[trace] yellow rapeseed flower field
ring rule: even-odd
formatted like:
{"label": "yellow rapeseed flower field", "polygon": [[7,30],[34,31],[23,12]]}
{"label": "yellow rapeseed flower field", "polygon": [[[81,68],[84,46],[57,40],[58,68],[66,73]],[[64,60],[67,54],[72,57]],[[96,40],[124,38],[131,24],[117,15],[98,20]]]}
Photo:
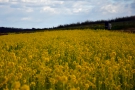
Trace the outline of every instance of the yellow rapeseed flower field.
{"label": "yellow rapeseed flower field", "polygon": [[0,90],[135,90],[135,34],[130,33],[118,32],[112,32],[104,30],[91,30],[87,29],[85,30],[75,30],[53,31],[49,31],[32,33],[18,34],[13,34],[2,36],[0,36]]}

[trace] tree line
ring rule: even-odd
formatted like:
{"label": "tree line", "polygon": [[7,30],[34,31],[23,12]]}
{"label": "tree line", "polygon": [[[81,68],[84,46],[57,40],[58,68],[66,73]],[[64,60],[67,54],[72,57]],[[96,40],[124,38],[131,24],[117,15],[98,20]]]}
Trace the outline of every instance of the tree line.
{"label": "tree line", "polygon": [[109,20],[105,20],[91,21],[88,20],[84,22],[79,23],[81,22],[79,22],[70,24],[60,25],[57,27],[54,28],[57,29],[79,29],[77,28],[82,29],[88,28],[93,29],[105,29],[105,24],[106,22],[110,22],[112,25],[112,30],[117,30],[115,29],[119,30],[129,28],[135,28],[135,16],[128,16],[130,17],[126,16],[128,17],[122,17]]}
{"label": "tree line", "polygon": [[71,29],[69,30],[74,29],[88,29],[86,28],[92,29],[96,29],[94,30],[99,29],[105,29],[105,24],[106,22],[110,22],[112,25],[112,30],[120,30],[130,28],[135,28],[135,16],[128,16],[126,17],[121,17],[109,20],[104,20],[92,21],[88,20],[84,22],[71,23],[71,24],[60,25],[56,27],[48,28],[37,28],[25,29],[21,28],[7,27],[0,27],[0,32],[1,34],[6,33],[28,33],[40,31],[45,31],[50,30],[48,31],[54,30],[58,30],[63,29],[61,30],[66,30]]}

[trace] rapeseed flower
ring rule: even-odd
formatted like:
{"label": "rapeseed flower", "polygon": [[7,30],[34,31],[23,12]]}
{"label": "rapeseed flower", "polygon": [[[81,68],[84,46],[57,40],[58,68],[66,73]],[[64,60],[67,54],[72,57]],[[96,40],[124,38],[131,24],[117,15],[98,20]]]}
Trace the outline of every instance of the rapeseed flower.
{"label": "rapeseed flower", "polygon": [[17,82],[14,82],[13,86],[13,90],[14,88],[15,90],[19,89],[21,85],[19,81],[15,81]]}
{"label": "rapeseed flower", "polygon": [[21,90],[30,90],[30,87],[28,85],[24,84],[20,89]]}

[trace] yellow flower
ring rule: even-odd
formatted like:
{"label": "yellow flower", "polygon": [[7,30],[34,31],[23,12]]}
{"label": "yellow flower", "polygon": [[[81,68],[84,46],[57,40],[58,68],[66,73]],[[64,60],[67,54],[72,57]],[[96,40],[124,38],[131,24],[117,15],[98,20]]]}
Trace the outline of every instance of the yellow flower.
{"label": "yellow flower", "polygon": [[49,62],[50,61],[49,57],[44,57],[43,55],[42,60],[45,62]]}
{"label": "yellow flower", "polygon": [[49,58],[45,58],[45,61],[48,62],[51,60]]}
{"label": "yellow flower", "polygon": [[29,86],[25,84],[26,85],[24,85],[19,89],[22,90],[30,90],[30,87]]}
{"label": "yellow flower", "polygon": [[22,66],[18,66],[18,70],[21,71],[22,71],[23,67],[22,69]]}
{"label": "yellow flower", "polygon": [[111,57],[115,57],[116,56],[116,52],[112,52],[110,55]]}
{"label": "yellow flower", "polygon": [[25,62],[26,64],[27,60],[26,58],[25,58],[23,58],[23,62]]}
{"label": "yellow flower", "polygon": [[135,69],[133,69],[132,71],[133,75],[135,73]]}
{"label": "yellow flower", "polygon": [[18,73],[17,76],[18,79],[21,79],[22,77],[22,73]]}
{"label": "yellow flower", "polygon": [[51,87],[49,90],[53,90]]}
{"label": "yellow flower", "polygon": [[24,78],[23,83],[26,83],[26,79],[25,80]]}
{"label": "yellow flower", "polygon": [[37,84],[35,82],[31,82],[30,85],[31,86],[35,86]]}
{"label": "yellow flower", "polygon": [[13,62],[8,62],[8,66],[13,67],[15,66],[15,63]]}
{"label": "yellow flower", "polygon": [[108,60],[107,59],[105,63],[107,64],[105,65],[110,65],[112,63]]}
{"label": "yellow flower", "polygon": [[2,90],[9,90],[7,87]]}
{"label": "yellow flower", "polygon": [[62,76],[62,82],[65,83],[67,82],[68,78],[66,76]]}
{"label": "yellow flower", "polygon": [[29,59],[32,59],[34,57],[31,55],[29,55]]}
{"label": "yellow flower", "polygon": [[78,90],[76,88],[72,88],[69,90]]}
{"label": "yellow flower", "polygon": [[8,82],[8,78],[5,76],[4,78],[0,78],[0,88],[5,84]]}
{"label": "yellow flower", "polygon": [[76,83],[77,79],[76,81],[76,76],[75,75],[71,75],[71,80]]}
{"label": "yellow flower", "polygon": [[11,54],[14,60],[16,60],[16,56],[15,53],[12,52]]}
{"label": "yellow flower", "polygon": [[88,89],[89,88],[89,84],[85,84],[85,88]]}
{"label": "yellow flower", "polygon": [[132,56],[129,56],[128,59],[131,60],[132,60]]}
{"label": "yellow flower", "polygon": [[81,68],[81,65],[76,65],[76,68],[79,70],[81,70],[82,66]]}
{"label": "yellow flower", "polygon": [[51,84],[55,84],[56,82],[57,81],[53,78],[50,78],[50,80]]}
{"label": "yellow flower", "polygon": [[19,81],[16,81],[13,85],[13,89],[19,89],[21,85]]}

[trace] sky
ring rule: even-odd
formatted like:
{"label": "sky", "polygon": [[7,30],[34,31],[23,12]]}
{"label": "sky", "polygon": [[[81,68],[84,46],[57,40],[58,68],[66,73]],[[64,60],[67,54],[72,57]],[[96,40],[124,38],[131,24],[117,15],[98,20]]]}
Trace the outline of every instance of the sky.
{"label": "sky", "polygon": [[59,25],[70,24],[72,23],[83,22],[87,20],[91,21],[102,20],[115,19],[113,18],[120,17],[131,16],[135,15],[135,0],[0,0],[0,27],[7,27],[26,28],[44,28],[55,27]]}

